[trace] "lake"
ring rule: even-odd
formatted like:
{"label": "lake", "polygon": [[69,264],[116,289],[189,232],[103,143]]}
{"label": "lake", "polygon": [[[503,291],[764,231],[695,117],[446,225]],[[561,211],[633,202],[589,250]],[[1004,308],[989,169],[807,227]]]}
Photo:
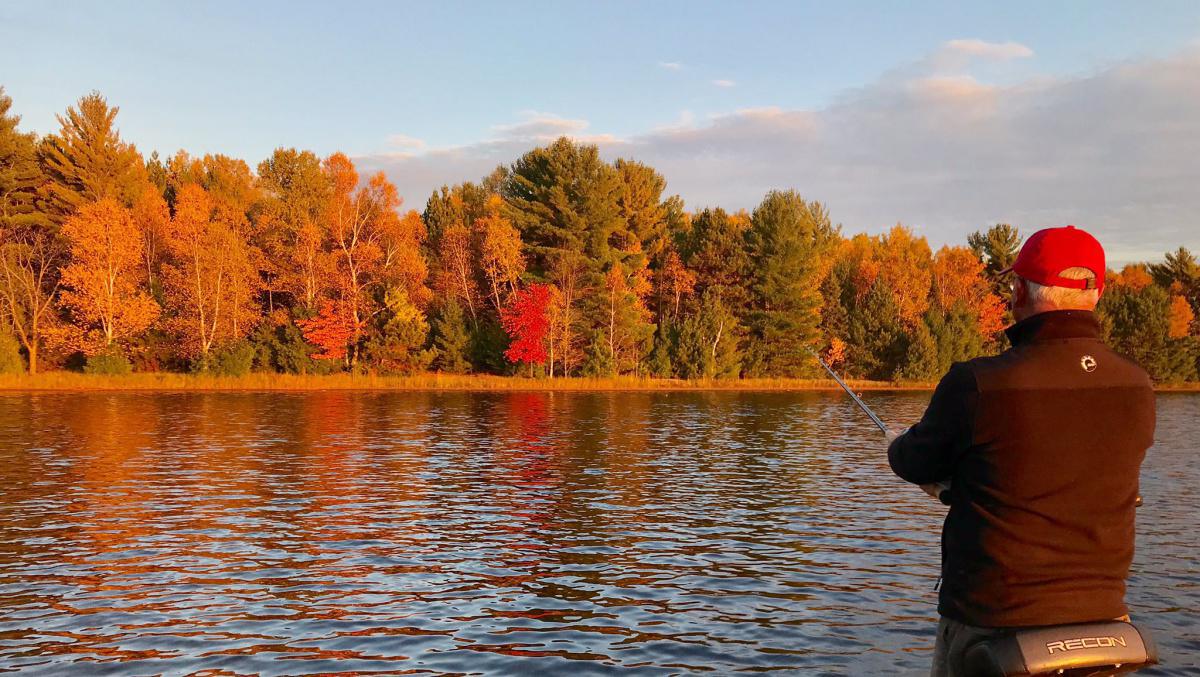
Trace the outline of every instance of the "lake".
{"label": "lake", "polygon": [[[838,393],[380,393],[333,391],[301,393],[0,393],[0,671],[20,669],[31,674],[287,674],[310,673],[667,674],[778,671],[812,674],[926,674],[933,640],[942,506],[890,474],[879,433]],[[1135,618],[1154,630],[1166,666],[1142,674],[1200,674],[1200,576],[1195,530],[1200,513],[1200,395],[1161,394],[1157,440],[1143,467],[1137,554],[1128,597]],[[885,420],[907,423],[919,416],[929,397],[924,393],[866,393]]]}

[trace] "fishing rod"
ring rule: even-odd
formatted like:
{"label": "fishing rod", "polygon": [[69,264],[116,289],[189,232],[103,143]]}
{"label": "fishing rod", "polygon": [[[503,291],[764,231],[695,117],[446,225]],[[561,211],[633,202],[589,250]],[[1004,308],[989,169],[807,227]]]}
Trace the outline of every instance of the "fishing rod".
{"label": "fishing rod", "polygon": [[819,363],[833,379],[853,400],[886,436],[891,432],[889,428],[870,408],[838,375],[816,352],[810,349],[810,351]]}
{"label": "fishing rod", "polygon": [[[820,356],[816,351],[809,349],[818,362],[834,380],[852,399],[886,436],[891,435],[891,430],[871,409],[838,375]],[[950,506],[952,498],[950,483],[948,481],[936,483],[936,498],[945,505]]]}

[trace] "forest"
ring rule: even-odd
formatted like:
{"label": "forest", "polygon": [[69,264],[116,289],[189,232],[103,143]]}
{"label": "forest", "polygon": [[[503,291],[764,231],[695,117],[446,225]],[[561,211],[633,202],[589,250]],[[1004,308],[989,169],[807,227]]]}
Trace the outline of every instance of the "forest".
{"label": "forest", "polygon": [[[935,250],[909,227],[897,225],[882,235],[846,234],[822,203],[794,190],[771,190],[750,212],[687,207],[655,169],[633,159],[603,160],[597,148],[563,138],[522,155],[483,178],[437,189],[419,209],[407,209],[384,173],[362,176],[351,158],[281,147],[255,166],[226,155],[143,155],[118,132],[118,109],[97,92],[85,95],[58,117],[60,130],[44,136],[22,131],[11,100],[0,87],[0,372],[82,371],[86,373],[173,372],[237,376],[255,372],[306,374],[493,374],[540,378],[625,376],[688,379],[799,378],[818,376],[814,351],[853,378],[887,381],[935,381],[953,362],[1004,349],[1009,282],[998,277],[1034,226],[964,225],[965,243]],[[1182,246],[1158,262],[1110,270],[1098,313],[1108,342],[1144,366],[1160,384],[1195,381],[1200,357],[1200,263]]]}

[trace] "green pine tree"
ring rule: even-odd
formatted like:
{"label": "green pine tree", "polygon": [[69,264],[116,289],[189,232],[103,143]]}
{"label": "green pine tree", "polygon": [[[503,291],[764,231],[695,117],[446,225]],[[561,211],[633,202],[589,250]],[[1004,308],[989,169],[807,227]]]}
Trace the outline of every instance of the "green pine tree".
{"label": "green pine tree", "polygon": [[836,236],[836,231],[830,223],[826,208],[818,202],[806,202],[796,191],[771,191],[754,211],[746,239],[750,259],[752,303],[749,371],[752,375],[798,377],[814,373],[815,362],[809,351],[819,340],[821,294],[818,285],[819,264]]}
{"label": "green pine tree", "polygon": [[461,306],[453,298],[442,305],[433,322],[432,327],[434,339],[433,343],[436,354],[433,365],[439,370],[454,374],[469,373],[471,366],[467,358],[470,344],[470,335]]}
{"label": "green pine tree", "polygon": [[58,134],[47,136],[39,147],[39,158],[48,178],[49,211],[56,219],[63,220],[84,203],[105,198],[113,198],[129,207],[149,184],[146,168],[136,148],[122,140],[114,123],[119,108],[110,106],[102,95],[94,92],[83,97],[62,116],[57,117],[62,128]]}

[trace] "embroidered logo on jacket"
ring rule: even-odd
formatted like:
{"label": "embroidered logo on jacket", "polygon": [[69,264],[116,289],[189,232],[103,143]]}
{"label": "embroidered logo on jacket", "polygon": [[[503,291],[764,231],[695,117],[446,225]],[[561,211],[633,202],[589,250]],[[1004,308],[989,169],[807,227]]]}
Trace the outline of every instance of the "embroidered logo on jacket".
{"label": "embroidered logo on jacket", "polygon": [[1093,372],[1097,367],[1097,362],[1093,356],[1089,355],[1083,355],[1080,361],[1082,369],[1086,372]]}

